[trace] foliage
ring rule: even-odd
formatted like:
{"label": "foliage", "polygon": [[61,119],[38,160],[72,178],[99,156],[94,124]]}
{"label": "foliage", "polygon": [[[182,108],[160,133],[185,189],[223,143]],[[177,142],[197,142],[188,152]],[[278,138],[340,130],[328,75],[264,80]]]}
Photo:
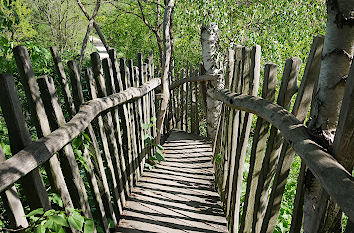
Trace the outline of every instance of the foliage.
{"label": "foliage", "polygon": [[31,23],[32,17],[32,12],[31,8],[27,5],[25,0],[18,0],[14,1],[8,0],[0,0],[0,31],[2,35],[0,38],[1,40],[5,39],[13,41],[22,41],[29,38],[32,38],[36,33]]}
{"label": "foliage", "polygon": [[[148,134],[146,134],[144,140],[146,149],[147,148],[154,148],[155,151],[153,155],[149,154],[148,160],[145,164],[146,167],[151,170],[152,169],[158,164],[159,164],[163,161],[166,161],[165,156],[164,148],[159,144],[156,143],[154,137]],[[156,123],[156,118],[154,117],[152,117],[150,123],[144,123],[143,125],[143,129],[147,131],[151,129],[152,127],[156,128],[155,121]]]}
{"label": "foliage", "polygon": [[30,212],[30,213],[26,215],[30,220],[30,226],[26,230],[26,232],[47,233],[54,232],[61,233],[65,233],[65,229],[71,228],[79,231],[80,232],[89,233],[94,232],[94,221],[88,218],[83,217],[80,213],[80,211],[72,208],[68,208],[68,212],[51,209],[44,212],[43,208],[39,208]]}

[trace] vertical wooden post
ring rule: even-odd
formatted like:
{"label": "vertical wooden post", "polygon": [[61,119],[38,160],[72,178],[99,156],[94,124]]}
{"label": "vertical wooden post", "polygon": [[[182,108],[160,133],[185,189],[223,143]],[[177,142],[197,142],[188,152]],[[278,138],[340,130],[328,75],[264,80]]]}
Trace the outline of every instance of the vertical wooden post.
{"label": "vertical wooden post", "polygon": [[[133,159],[132,140],[131,130],[130,119],[130,106],[128,103],[123,105],[123,111],[119,111],[123,129],[123,145],[127,145],[122,149],[126,150],[127,159],[128,163],[127,166],[129,170],[129,182],[131,189],[134,185],[134,163]],[[119,87],[119,91],[123,91],[123,90],[127,89],[127,78],[126,59],[124,58],[120,58],[120,75],[121,85],[123,85]]]}
{"label": "vertical wooden post", "polygon": [[73,100],[70,93],[69,87],[64,69],[61,59],[56,47],[52,46],[54,47],[50,47],[50,49],[52,56],[54,64],[59,80],[63,94],[66,107],[68,111],[72,114],[75,112],[75,108],[74,105]]}
{"label": "vertical wooden post", "polygon": [[[129,117],[130,131],[132,142],[132,156],[133,160],[134,176],[134,185],[136,185],[138,180],[140,176],[140,173],[138,167],[138,163],[137,158],[138,150],[137,146],[136,133],[135,118],[136,120],[135,112],[136,114],[135,108],[135,104],[134,102],[130,102],[129,104],[128,102],[128,108],[130,113]],[[132,60],[128,60],[126,68],[127,70],[125,84],[126,82],[126,87],[128,88],[132,87],[133,83],[132,80],[133,74],[134,76],[133,62]]]}
{"label": "vertical wooden post", "polygon": [[[259,176],[257,188],[255,197],[254,214],[252,227],[252,231],[260,231],[266,208],[268,198],[266,194],[268,190],[270,183],[275,171],[275,167],[278,161],[278,158],[283,140],[280,135],[278,130],[274,127],[271,127],[266,150],[262,164],[262,167]],[[284,69],[282,81],[277,101],[277,104],[282,105],[286,110],[290,108],[291,99],[294,94],[297,90],[297,78],[299,70],[301,63],[301,59],[297,58],[291,58],[287,60]]]}
{"label": "vertical wooden post", "polygon": [[[47,135],[51,132],[42,101],[39,94],[38,87],[37,83],[36,83],[34,74],[27,50],[24,46],[18,46],[13,49],[16,62],[18,68],[22,79],[22,83],[25,89],[29,104],[32,115],[32,119],[35,123],[38,135],[41,136]],[[55,154],[49,161],[50,168],[50,172],[53,178],[56,188],[60,192],[63,202],[66,207],[73,207],[71,199],[67,188],[65,184],[64,177],[60,167],[58,159]]]}
{"label": "vertical wooden post", "polygon": [[[112,176],[114,173],[112,168],[111,163],[107,162],[108,166],[108,177],[106,177],[105,168],[103,164],[103,160],[99,152],[97,155],[96,154],[99,167],[99,172],[101,173],[104,190],[104,194],[103,203],[105,211],[115,224],[117,224],[117,219],[111,201],[111,197],[108,183],[107,178],[113,180]],[[110,154],[108,146],[107,137],[105,132],[102,127],[103,127],[103,121],[102,116],[98,116],[96,124],[99,129],[99,134],[101,138],[103,150],[105,157],[106,161],[110,159],[109,157],[107,160],[107,154]],[[97,98],[95,81],[93,77],[91,69],[87,68],[85,71],[85,76],[88,90],[90,95],[90,99],[94,99]],[[92,131],[90,135],[96,135]]]}
{"label": "vertical wooden post", "polygon": [[[124,157],[124,153],[123,149],[122,142],[121,128],[119,118],[119,113],[117,108],[116,108],[111,111],[114,121],[114,128],[117,144],[119,151],[119,159],[115,159],[121,163],[116,165],[120,167],[121,167],[121,171],[123,180],[121,182],[123,183],[126,196],[128,196],[130,192],[126,168],[126,162]],[[110,59],[106,58],[104,59],[103,60],[103,67],[106,83],[107,91],[107,95],[110,95],[116,93],[116,90],[113,75],[112,64]]]}
{"label": "vertical wooden post", "polygon": [[[127,120],[128,118],[128,113],[127,104],[123,104],[118,106],[118,112],[120,120],[120,124],[122,131],[122,145],[123,153],[125,160],[126,165],[125,163],[126,170],[129,186],[129,194],[132,187],[133,182],[132,177],[131,175],[133,171],[131,167],[131,140],[130,133],[128,133],[130,128],[129,123]],[[114,49],[110,49],[109,52],[109,56],[112,62],[113,77],[116,91],[117,92],[123,91],[125,88],[122,81],[121,74],[122,70],[120,70],[120,69],[117,58],[116,52]]]}
{"label": "vertical wooden post", "polygon": [[[119,214],[122,214],[123,208],[124,203],[125,205],[125,197],[122,176],[122,172],[120,166],[118,166],[119,162],[119,154],[113,129],[114,128],[113,123],[112,116],[111,112],[108,111],[103,114],[103,121],[99,120],[100,128],[103,127],[102,130],[106,130],[105,134],[109,136],[106,139],[108,146],[109,151],[106,155],[107,163],[110,168],[114,188],[113,189],[114,196],[116,199],[116,203],[118,207]],[[106,87],[105,83],[102,76],[101,67],[101,62],[98,52],[91,53],[91,63],[93,71],[93,74],[96,85],[98,96],[100,98],[107,96]]]}
{"label": "vertical wooden post", "polygon": [[[25,228],[28,227],[28,224],[21,201],[19,198],[16,187],[13,185],[9,187],[6,190],[1,193],[1,197],[5,208],[8,219],[11,225],[12,226],[16,228],[21,228],[21,227]],[[0,92],[7,93],[7,91],[4,91],[2,86],[5,85],[4,79],[11,79],[12,81],[11,88],[13,91],[17,91],[14,87],[13,77],[9,76],[10,75],[1,74],[0,77]],[[5,155],[2,149],[1,144],[0,146],[0,163],[6,160]],[[1,93],[0,95],[1,99],[2,99]]]}
{"label": "vertical wooden post", "polygon": [[[242,215],[240,228],[240,232],[249,232],[251,231],[254,208],[254,198],[258,181],[259,173],[261,169],[264,154],[265,150],[269,127],[269,122],[266,121],[259,117],[258,116],[255,128],[251,150],[250,161],[249,174],[248,172],[246,191]],[[274,64],[265,64],[264,77],[262,93],[262,98],[267,99],[273,103],[275,99],[276,84],[277,76],[277,66]]]}
{"label": "vertical wooden post", "polygon": [[[15,83],[12,76],[5,74],[0,74],[0,101],[3,115],[8,129],[11,151],[14,154],[21,150],[31,143],[31,137],[27,128],[18,96]],[[33,210],[39,208],[50,209],[50,203],[46,189],[43,182],[39,168],[37,168],[21,179],[21,183],[25,195],[32,211]]]}

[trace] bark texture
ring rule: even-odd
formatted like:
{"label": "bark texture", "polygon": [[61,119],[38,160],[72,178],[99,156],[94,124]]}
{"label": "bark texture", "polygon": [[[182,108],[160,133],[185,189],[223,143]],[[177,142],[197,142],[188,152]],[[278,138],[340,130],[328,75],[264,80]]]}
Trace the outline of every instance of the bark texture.
{"label": "bark texture", "polygon": [[[209,89],[216,88],[223,89],[225,84],[223,75],[221,70],[218,65],[218,54],[217,50],[219,38],[219,27],[215,24],[210,24],[208,25],[202,25],[201,30],[202,57],[203,59],[204,67],[206,71],[206,75],[219,75],[217,79],[212,81],[208,82],[207,87]],[[207,95],[206,101],[207,101],[207,131],[208,137],[213,140],[215,137],[222,107],[222,103]]]}
{"label": "bark texture", "polygon": [[[345,87],[349,71],[353,56],[354,44],[354,0],[327,0],[327,24],[326,33],[322,55],[322,61],[317,89],[314,95],[314,101],[312,106],[311,115],[312,118],[309,125],[312,133],[322,145],[332,151],[337,126]],[[306,174],[304,209],[304,232],[332,232],[333,226],[337,224],[339,209],[332,201],[329,201],[329,197],[309,170]]]}
{"label": "bark texture", "polygon": [[169,0],[168,4],[166,5],[164,14],[163,37],[164,46],[163,63],[161,81],[162,90],[161,91],[161,103],[157,121],[157,137],[156,139],[157,143],[160,143],[161,135],[163,132],[163,124],[167,109],[170,95],[169,88],[169,74],[171,62],[172,48],[172,44],[170,27],[172,22],[171,21],[173,16],[174,0]]}

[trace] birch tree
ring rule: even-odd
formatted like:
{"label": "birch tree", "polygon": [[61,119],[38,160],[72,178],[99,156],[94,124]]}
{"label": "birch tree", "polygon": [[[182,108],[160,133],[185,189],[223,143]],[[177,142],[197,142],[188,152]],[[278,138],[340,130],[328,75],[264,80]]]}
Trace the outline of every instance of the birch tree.
{"label": "birch tree", "polygon": [[[317,90],[314,97],[314,102],[312,108],[312,118],[310,122],[309,127],[312,133],[325,148],[331,150],[334,140],[345,86],[353,56],[354,44],[354,0],[327,0],[327,24],[325,40],[322,55],[322,60]],[[306,175],[307,177],[305,196],[304,211],[305,218],[304,227],[305,232],[323,232],[319,228],[329,224],[335,224],[334,218],[341,219],[341,216],[338,217],[338,207],[335,211],[327,210],[326,224],[321,224],[321,220],[326,210],[328,195],[325,194],[316,178],[308,171]],[[333,211],[329,214],[328,211]]]}

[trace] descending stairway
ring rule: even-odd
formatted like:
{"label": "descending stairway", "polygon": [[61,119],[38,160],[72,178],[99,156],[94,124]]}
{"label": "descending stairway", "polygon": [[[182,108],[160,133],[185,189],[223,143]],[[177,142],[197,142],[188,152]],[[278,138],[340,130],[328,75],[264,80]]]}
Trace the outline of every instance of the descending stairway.
{"label": "descending stairway", "polygon": [[215,190],[213,181],[214,179],[213,169],[211,161],[212,151],[209,143],[200,137],[183,132],[173,131],[164,145],[166,153],[166,161],[152,170],[147,170],[139,181],[137,186],[133,189],[133,193],[120,220],[118,232],[142,232],[146,233],[153,232],[227,232],[226,222],[219,197]]}

